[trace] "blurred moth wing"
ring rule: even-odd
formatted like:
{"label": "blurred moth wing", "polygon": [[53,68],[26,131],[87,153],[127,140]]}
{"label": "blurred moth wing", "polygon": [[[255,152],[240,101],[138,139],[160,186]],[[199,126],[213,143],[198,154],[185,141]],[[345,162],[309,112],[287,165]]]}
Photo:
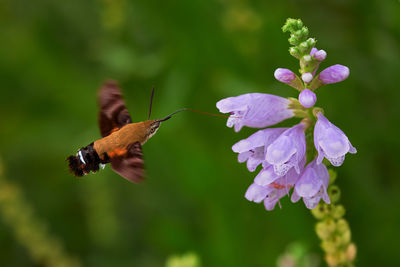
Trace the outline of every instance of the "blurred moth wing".
{"label": "blurred moth wing", "polygon": [[[99,114],[99,126],[102,137],[106,137],[128,124],[132,123],[132,120],[126,107],[124,100],[123,100],[121,91],[118,85],[115,81],[107,81],[100,90],[98,96],[98,101],[100,109]],[[129,181],[137,183],[141,182],[144,177],[144,165],[142,149],[140,142],[136,141],[135,142],[127,146],[126,150],[120,151],[119,155],[110,158],[110,162],[113,170]],[[119,142],[119,140],[112,140],[112,142]],[[111,153],[117,152],[119,151],[112,151]]]}

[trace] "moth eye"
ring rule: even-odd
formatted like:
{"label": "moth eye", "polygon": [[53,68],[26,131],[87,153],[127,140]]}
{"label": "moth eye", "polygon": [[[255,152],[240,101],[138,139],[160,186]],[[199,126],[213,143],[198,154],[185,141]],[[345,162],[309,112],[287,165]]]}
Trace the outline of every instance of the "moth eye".
{"label": "moth eye", "polygon": [[150,131],[150,133],[154,133],[155,131],[155,129],[153,127]]}

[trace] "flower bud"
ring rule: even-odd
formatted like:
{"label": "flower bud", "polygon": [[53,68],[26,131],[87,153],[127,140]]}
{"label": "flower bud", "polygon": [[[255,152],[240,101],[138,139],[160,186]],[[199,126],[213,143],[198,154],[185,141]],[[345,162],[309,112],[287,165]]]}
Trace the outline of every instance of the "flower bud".
{"label": "flower bud", "polygon": [[323,203],[319,203],[316,208],[312,209],[311,211],[315,218],[318,219],[323,219],[326,215],[326,210],[325,206],[327,206]]}
{"label": "flower bud", "polygon": [[346,252],[346,256],[348,261],[353,261],[355,259],[356,255],[357,249],[354,243],[352,243],[347,247]]}
{"label": "flower bud", "polygon": [[316,225],[316,229],[315,227],[316,232],[320,239],[325,240],[329,238],[333,233],[335,230],[336,226],[334,221],[332,220],[326,220],[319,222]]}
{"label": "flower bud", "polygon": [[304,57],[303,55],[303,60],[306,62],[310,62],[312,59],[313,58],[309,55],[305,55]]}
{"label": "flower bud", "polygon": [[332,203],[335,203],[339,201],[341,193],[339,187],[335,185],[331,185],[328,189],[328,194],[330,198]]}
{"label": "flower bud", "polygon": [[323,50],[318,50],[318,51],[314,53],[314,58],[321,62],[321,61],[325,60],[325,59],[327,55],[327,53]]}
{"label": "flower bud", "polygon": [[345,214],[345,210],[343,206],[341,205],[337,205],[339,206],[335,206],[331,213],[332,217],[336,219],[338,219],[342,218]]}
{"label": "flower bud", "polygon": [[290,84],[296,77],[296,76],[291,70],[282,68],[278,68],[274,73],[275,78],[279,81],[285,83]]}
{"label": "flower bud", "polygon": [[348,231],[350,231],[349,225],[348,224],[346,220],[344,219],[339,219],[337,222],[336,227],[337,227],[336,229],[338,233],[342,234]]}
{"label": "flower bud", "polygon": [[329,254],[334,254],[337,250],[336,244],[332,241],[328,240],[324,240],[321,242],[321,246],[323,250]]}
{"label": "flower bud", "polygon": [[316,102],[317,98],[315,93],[308,89],[304,89],[299,95],[299,101],[303,107],[308,108],[313,107]]}
{"label": "flower bud", "polygon": [[292,47],[289,49],[289,53],[293,56],[297,58],[300,56],[300,53],[298,48],[296,47]]}
{"label": "flower bud", "polygon": [[316,42],[317,41],[313,38],[309,38],[307,41],[307,44],[311,47],[315,46]]}
{"label": "flower bud", "polygon": [[299,41],[297,37],[293,34],[291,34],[291,36],[288,40],[291,45],[298,45]]}
{"label": "flower bud", "polygon": [[328,84],[340,82],[348,78],[350,72],[348,67],[338,64],[337,64],[324,69],[319,75],[319,80],[324,84]]}
{"label": "flower bud", "polygon": [[307,42],[305,41],[303,42],[301,42],[298,47],[299,47],[301,52],[304,53],[305,53],[308,47],[309,47]]}
{"label": "flower bud", "polygon": [[307,83],[311,82],[313,78],[313,75],[312,74],[307,72],[308,73],[303,73],[301,77],[304,82]]}

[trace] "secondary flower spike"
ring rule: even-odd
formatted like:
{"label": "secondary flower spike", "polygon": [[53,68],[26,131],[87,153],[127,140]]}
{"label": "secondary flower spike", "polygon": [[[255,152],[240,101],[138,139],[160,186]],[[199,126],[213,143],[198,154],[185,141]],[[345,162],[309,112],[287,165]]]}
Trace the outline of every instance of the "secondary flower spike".
{"label": "secondary flower spike", "polygon": [[349,152],[353,154],[357,152],[350,142],[345,134],[337,127],[330,122],[328,120],[320,111],[317,115],[318,119],[315,126],[314,131],[314,145],[318,152],[317,164],[320,164],[324,157],[330,161],[332,165],[337,166],[341,166],[345,158],[345,154]]}
{"label": "secondary flower spike", "polygon": [[293,111],[289,107],[290,102],[288,99],[273,95],[258,93],[251,93],[233,97],[231,97],[220,100],[216,105],[220,112],[225,113],[230,113],[231,115],[227,122],[227,126],[230,127],[234,126],[236,132],[240,131],[243,126],[246,126],[254,128],[262,128],[273,125],[294,116]]}
{"label": "secondary flower spike", "polygon": [[330,200],[327,193],[327,189],[329,182],[329,174],[327,169],[325,165],[316,163],[316,160],[314,160],[308,164],[305,169],[296,183],[294,191],[291,198],[292,202],[296,202],[302,197],[305,204],[307,208],[312,209],[316,207],[319,202],[321,198],[328,204],[330,204]]}

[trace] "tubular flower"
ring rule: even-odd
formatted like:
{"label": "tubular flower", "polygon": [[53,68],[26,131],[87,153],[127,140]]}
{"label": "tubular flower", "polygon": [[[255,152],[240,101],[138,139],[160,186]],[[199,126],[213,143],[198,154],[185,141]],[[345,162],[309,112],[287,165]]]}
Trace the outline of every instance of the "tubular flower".
{"label": "tubular flower", "polygon": [[246,126],[254,128],[262,128],[273,125],[294,116],[293,111],[288,107],[290,102],[288,99],[273,95],[258,93],[251,93],[233,97],[225,98],[216,103],[217,107],[222,113],[230,113],[231,115],[227,122],[227,126],[230,127],[234,126],[236,132],[240,131],[243,126]]}
{"label": "tubular flower", "polygon": [[238,161],[241,163],[247,161],[247,168],[252,172],[256,169],[258,165],[264,162],[265,160],[266,147],[270,144],[283,132],[288,128],[271,128],[267,129],[260,130],[255,133],[246,139],[240,141],[232,146],[232,150],[238,154]]}
{"label": "tubular flower", "polygon": [[327,169],[325,165],[321,164],[317,164],[316,160],[314,160],[308,164],[300,176],[300,177],[296,183],[294,190],[291,197],[292,202],[297,202],[302,197],[307,208],[312,209],[316,207],[322,197],[326,204],[330,204],[330,200],[327,193],[327,189],[329,182],[329,174]]}
{"label": "tubular flower", "polygon": [[[275,206],[279,201],[284,196],[289,194],[289,190],[294,186],[299,177],[299,176],[294,169],[290,170],[286,175],[282,176],[277,176],[269,166],[267,169],[263,169],[260,173],[255,179],[253,184],[249,187],[245,195],[245,199],[259,203],[263,201],[265,206],[266,210],[273,210]],[[304,160],[303,165],[304,167]]]}
{"label": "tubular flower", "polygon": [[274,166],[274,171],[276,174],[281,176],[286,174],[293,166],[298,174],[300,173],[300,169],[299,165],[305,155],[306,148],[305,135],[304,131],[306,126],[302,123],[300,123],[282,133],[274,142],[267,147],[266,160],[268,163]]}
{"label": "tubular flower", "polygon": [[357,152],[350,142],[345,134],[337,127],[327,120],[323,114],[319,112],[317,115],[318,120],[317,121],[314,130],[314,145],[318,152],[317,163],[320,164],[324,157],[330,161],[332,165],[337,166],[341,166],[345,158],[345,154],[349,152],[353,154]]}

